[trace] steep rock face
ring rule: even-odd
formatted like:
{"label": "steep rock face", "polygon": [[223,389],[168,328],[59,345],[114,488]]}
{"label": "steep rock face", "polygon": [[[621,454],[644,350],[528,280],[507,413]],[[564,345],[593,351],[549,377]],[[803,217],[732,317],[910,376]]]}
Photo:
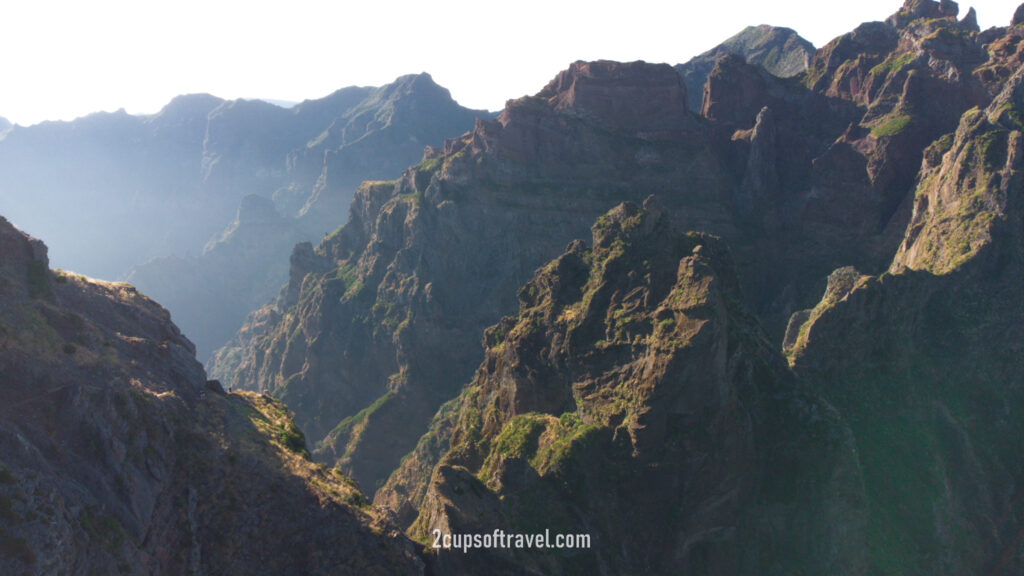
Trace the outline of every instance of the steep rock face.
{"label": "steep rock face", "polygon": [[0,572],[7,574],[209,574],[349,573],[422,574],[424,568],[407,539],[385,536],[390,526],[370,513],[350,481],[304,458],[303,440],[281,403],[253,394],[225,394],[219,384],[207,382],[190,344],[171,322],[165,310],[127,285],[103,283],[49,270],[45,246],[0,219],[0,432]]}
{"label": "steep rock face", "polygon": [[812,44],[801,37],[794,30],[765,25],[748,27],[711,50],[695,57],[686,63],[674,67],[683,78],[688,94],[687,103],[690,110],[699,111],[701,107],[703,88],[707,78],[717,61],[724,56],[730,54],[742,57],[746,62],[764,69],[775,76],[786,78],[798,75],[806,69],[815,50]]}
{"label": "steep rock face", "polygon": [[945,274],[957,268],[959,264],[978,255],[1003,228],[1013,231],[1015,194],[1021,186],[1020,166],[1022,149],[1021,132],[1024,127],[1024,68],[1020,68],[1007,83],[1002,93],[984,110],[974,108],[963,116],[955,133],[930,146],[915,198],[913,215],[903,243],[893,263],[893,270],[926,270],[935,274]]}
{"label": "steep rock face", "polygon": [[635,133],[646,133],[677,130],[691,120],[685,105],[686,87],[669,69],[659,68],[653,69],[642,62],[624,63],[605,61],[587,62],[577,61],[551,81],[536,97],[547,100],[555,111],[569,110],[610,127]]}
{"label": "steep rock face", "polygon": [[[663,192],[675,215],[693,227],[734,235],[728,210],[721,201],[725,173],[706,144],[683,143],[702,127],[684,112],[682,83],[668,66],[597,64],[593,66],[578,65],[554,83],[574,92],[572,96],[547,92],[511,103],[496,121],[480,121],[473,132],[429,151],[423,162],[395,182],[366,183],[356,195],[348,224],[325,241],[316,252],[329,263],[330,272],[295,277],[286,292],[298,295],[295,304],[279,303],[277,311],[259,311],[237,341],[217,354],[210,368],[218,377],[272,391],[286,400],[312,438],[322,439],[321,456],[338,461],[367,489],[387,476],[421,436],[438,406],[454,396],[479,362],[478,334],[514,306],[515,289],[542,263],[586,228],[580,215],[596,217],[620,201]],[[628,100],[639,109],[610,125],[596,95],[609,89],[639,96],[643,86],[651,86],[651,97]],[[658,133],[650,132],[652,115],[669,95],[677,97],[675,123],[660,123]],[[621,88],[608,79],[621,72]],[[590,108],[566,107],[577,101]]]}
{"label": "steep rock face", "polygon": [[[537,95],[514,101],[495,121],[479,121],[472,133],[432,150],[397,182],[368,184],[356,196],[348,225],[318,249],[330,272],[296,276],[287,291],[295,300],[256,314],[241,336],[210,362],[211,370],[227,381],[234,378],[285,397],[313,438],[322,438],[321,457],[340,460],[364,487],[382,480],[398,457],[392,451],[413,449],[414,437],[426,431],[429,414],[452,396],[477,363],[473,345],[477,333],[513,307],[512,290],[568,240],[580,234],[584,214],[594,218],[617,202],[658,193],[682,228],[714,232],[732,244],[749,304],[763,319],[770,334],[781,341],[789,315],[814,303],[829,271],[846,264],[877,273],[887,268],[911,214],[911,187],[926,144],[955,127],[957,115],[973,101],[986,101],[989,88],[970,72],[985,60],[977,34],[950,18],[916,19],[899,28],[883,23],[866,25],[821,49],[810,72],[796,79],[781,80],[730,55],[719,60],[705,87],[705,123],[687,115],[679,103],[686,90],[660,66],[603,62],[574,64]],[[879,90],[839,91],[849,70],[861,70]],[[943,95],[941,110],[925,96],[930,91]],[[399,440],[388,429],[387,422],[402,422]]]}
{"label": "steep rock face", "polygon": [[816,54],[806,78],[807,84],[828,95],[856,102],[867,108],[856,129],[843,140],[866,157],[871,186],[883,194],[881,199],[887,210],[894,211],[910,189],[921,161],[921,151],[932,141],[954,129],[961,113],[972,106],[984,104],[989,96],[971,72],[988,60],[976,29],[955,20],[956,3],[914,0],[885,23],[869,23],[827,45]]}
{"label": "steep rock face", "polygon": [[919,178],[912,221],[888,274],[868,277],[850,269],[835,272],[823,300],[813,309],[794,317],[788,338],[790,359],[797,373],[824,393],[852,425],[869,500],[868,547],[871,570],[880,573],[900,571],[919,574],[1020,574],[1024,567],[1020,536],[1024,520],[1021,492],[1024,482],[1022,427],[1017,415],[1024,407],[1024,382],[1020,373],[1024,313],[1019,296],[1024,267],[1022,248],[1022,111],[1021,84],[1024,72],[1019,70],[988,108],[966,111],[955,134],[930,147]]}
{"label": "steep rock face", "polygon": [[[447,533],[530,533],[547,528],[555,533],[592,535],[592,549],[564,553],[499,551],[495,554],[531,573],[764,574],[816,573],[855,574],[863,572],[859,512],[863,503],[853,448],[846,430],[826,403],[801,393],[797,383],[740,303],[739,287],[727,252],[719,241],[706,235],[673,233],[663,209],[649,200],[643,209],[624,203],[599,219],[593,230],[593,248],[574,241],[564,254],[543,267],[519,292],[520,310],[485,332],[486,359],[456,402],[458,417],[445,429],[451,410],[443,409],[421,448],[432,442],[447,447],[425,486],[406,483],[423,464],[424,449],[414,453],[379,495],[379,501],[421,494],[421,501],[406,503],[420,514],[411,531],[427,539],[434,528]],[[442,551],[435,562],[454,573],[470,573],[497,563],[493,555]]]}
{"label": "steep rock face", "polygon": [[[773,337],[779,335],[796,302],[808,301],[810,289],[820,294],[831,261],[876,274],[887,268],[912,214],[914,181],[928,145],[955,130],[961,114],[973,106],[986,106],[1018,64],[1018,29],[995,29],[980,34],[972,20],[957,22],[955,3],[912,2],[887,22],[867,23],[829,43],[816,53],[806,73],[789,82],[775,78],[731,55],[719,59],[705,86],[703,115],[732,130],[740,158],[747,156],[746,182],[766,190],[756,174],[778,179],[777,199],[763,209],[747,208],[747,214],[756,216],[750,224],[762,227],[769,242],[781,237],[772,257],[784,261],[793,256],[805,261],[771,266],[792,281],[787,290],[757,290],[776,299],[755,306]],[[776,148],[787,152],[776,156],[775,167],[763,162],[763,144],[754,148],[750,127],[765,107],[770,111],[776,126]],[[752,189],[739,188],[740,205],[756,196]],[[801,92],[798,82],[811,89]]]}
{"label": "steep rock face", "polygon": [[[734,157],[734,172],[741,175],[730,204],[742,223],[744,243],[732,242],[745,282],[745,292],[755,299],[749,304],[762,318],[769,333],[777,339],[798,302],[812,302],[821,294],[817,280],[839,265],[853,263],[866,269],[882,269],[899,240],[883,234],[890,215],[883,215],[877,193],[871,188],[865,160],[848,145],[839,145],[850,126],[864,112],[854,104],[808,90],[795,79],[780,80],[732,55],[718,60],[705,87],[705,106],[703,113],[729,142],[728,153]],[[749,255],[744,247],[753,245],[756,256]]]}

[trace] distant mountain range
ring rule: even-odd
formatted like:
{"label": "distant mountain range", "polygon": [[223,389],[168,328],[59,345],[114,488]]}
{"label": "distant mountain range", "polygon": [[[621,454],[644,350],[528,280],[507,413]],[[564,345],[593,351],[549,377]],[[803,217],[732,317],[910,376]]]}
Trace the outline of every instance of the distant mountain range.
{"label": "distant mountain range", "polygon": [[[262,101],[224,101],[208,95],[181,96],[151,117],[101,113],[71,122],[44,123],[27,128],[15,127],[0,140],[0,210],[24,228],[49,239],[60,266],[105,279],[125,278],[166,304],[185,331],[197,344],[201,358],[225,342],[239,327],[247,312],[274,297],[287,278],[287,256],[295,242],[317,239],[345,222],[352,193],[363,180],[394,177],[422,156],[424,147],[469,130],[477,116],[487,117],[489,113],[462,108],[426,74],[403,77],[382,88],[353,87],[285,109]],[[243,197],[255,195],[274,202],[263,217],[275,220],[276,226],[249,232],[247,218],[231,223]]]}

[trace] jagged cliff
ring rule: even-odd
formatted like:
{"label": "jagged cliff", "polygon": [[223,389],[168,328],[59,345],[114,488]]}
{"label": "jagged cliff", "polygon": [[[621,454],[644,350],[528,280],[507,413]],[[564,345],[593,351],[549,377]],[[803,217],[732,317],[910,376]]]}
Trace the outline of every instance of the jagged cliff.
{"label": "jagged cliff", "polygon": [[128,285],[104,283],[48,269],[47,249],[0,218],[0,520],[0,573],[17,574],[423,574],[424,566],[413,545],[371,512],[350,480],[308,460],[302,438],[283,404],[256,394],[226,394],[219,384],[207,381],[191,345],[171,322],[166,311]]}
{"label": "jagged cliff", "polygon": [[[724,574],[862,573],[858,530],[864,503],[854,448],[848,431],[825,401],[805,393],[743,306],[729,253],[717,238],[673,231],[661,207],[649,199],[642,210],[631,203],[618,206],[594,224],[592,247],[575,240],[561,256],[546,265],[519,291],[519,312],[486,330],[486,356],[472,381],[378,495],[378,502],[394,507],[405,521],[419,513],[411,531],[426,541],[434,528],[449,533],[535,532],[546,528],[558,533],[592,535],[592,549],[558,553],[533,550],[491,552],[536,574]],[[453,573],[474,573],[496,561],[489,554],[467,555],[458,551],[439,555],[438,564]],[[443,426],[453,408],[453,425]],[[442,446],[439,459],[430,446]]]}

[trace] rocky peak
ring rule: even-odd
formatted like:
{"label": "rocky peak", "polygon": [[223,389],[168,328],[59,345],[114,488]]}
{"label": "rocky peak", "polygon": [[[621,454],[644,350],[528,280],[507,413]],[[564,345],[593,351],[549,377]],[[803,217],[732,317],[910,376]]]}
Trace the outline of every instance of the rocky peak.
{"label": "rocky peak", "polygon": [[977,20],[977,13],[974,7],[970,7],[968,12],[960,22],[960,28],[975,33],[980,31],[980,27]]}
{"label": "rocky peak", "polygon": [[447,89],[437,84],[429,73],[424,72],[417,74],[411,74],[402,76],[396,79],[392,84],[388,85],[388,89],[395,92],[401,92],[413,94],[420,93],[430,93],[439,94],[450,98],[450,91]]}
{"label": "rocky peak", "polygon": [[686,102],[686,89],[680,77],[670,66],[663,64],[650,64],[640,61],[628,63],[605,61],[588,62],[578,61],[559,74],[536,96],[547,101],[557,111],[573,111],[618,129],[634,133],[676,131],[686,127],[689,118]]}
{"label": "rocky peak", "polygon": [[899,33],[893,26],[880,22],[868,22],[860,25],[854,30],[831,41],[816,52],[809,66],[808,74],[805,80],[808,86],[820,92],[826,92],[833,81],[833,77],[844,63],[866,57],[881,61],[896,48],[899,41]]}
{"label": "rocky peak", "polygon": [[752,65],[758,66],[775,76],[785,78],[795,76],[806,69],[815,51],[814,46],[791,29],[766,25],[749,26],[714,48],[693,58],[684,64],[675,67],[683,78],[687,89],[688,105],[693,112],[700,112],[704,85],[717,60],[728,54],[739,55]]}
{"label": "rocky peak", "polygon": [[224,100],[209,94],[201,93],[176,96],[157,113],[148,120],[152,122],[168,124],[179,124],[197,118],[205,119],[208,114],[224,102]]}
{"label": "rocky peak", "polygon": [[1024,4],[1021,4],[1015,11],[1011,21],[1011,25],[1014,26],[1024,24]]}
{"label": "rocky peak", "polygon": [[887,19],[886,23],[897,28],[902,28],[911,22],[918,19],[950,18],[955,19],[959,13],[959,7],[957,3],[951,0],[906,0],[902,8]]}

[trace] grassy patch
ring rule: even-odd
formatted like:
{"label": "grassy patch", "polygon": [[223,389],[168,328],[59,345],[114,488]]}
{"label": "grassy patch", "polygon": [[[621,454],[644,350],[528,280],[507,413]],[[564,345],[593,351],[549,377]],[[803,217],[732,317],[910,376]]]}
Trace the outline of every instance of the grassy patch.
{"label": "grassy patch", "polygon": [[289,422],[288,424],[281,425],[279,435],[279,440],[285,448],[293,452],[301,455],[308,456],[304,435],[298,427],[293,423]]}
{"label": "grassy patch", "polygon": [[401,194],[397,196],[401,200],[408,201],[414,203],[419,203],[422,199],[422,194],[419,190],[415,190],[417,191]]}
{"label": "grassy patch", "polygon": [[517,416],[506,423],[494,444],[494,450],[499,454],[505,457],[528,457],[536,452],[538,439],[545,426],[545,417],[537,414],[528,414]]}
{"label": "grassy patch", "polygon": [[540,440],[541,445],[531,463],[539,473],[544,474],[550,471],[557,471],[562,469],[565,462],[570,460],[575,449],[587,438],[597,431],[599,427],[592,425],[585,425],[575,413],[567,413],[562,415],[554,426],[550,426]]}
{"label": "grassy patch", "polygon": [[909,125],[912,117],[899,114],[892,114],[887,116],[878,124],[871,129],[871,136],[877,139],[889,137],[902,133]]}
{"label": "grassy patch", "polygon": [[352,430],[356,424],[362,423],[394,397],[394,393],[389,391],[377,399],[371,404],[354,415],[348,417],[343,420],[334,428],[329,436],[334,437],[344,434]]}
{"label": "grassy patch", "polygon": [[915,54],[910,52],[897,56],[894,54],[889,56],[886,60],[871,69],[869,73],[876,75],[887,75],[893,72],[898,72],[915,59]]}

